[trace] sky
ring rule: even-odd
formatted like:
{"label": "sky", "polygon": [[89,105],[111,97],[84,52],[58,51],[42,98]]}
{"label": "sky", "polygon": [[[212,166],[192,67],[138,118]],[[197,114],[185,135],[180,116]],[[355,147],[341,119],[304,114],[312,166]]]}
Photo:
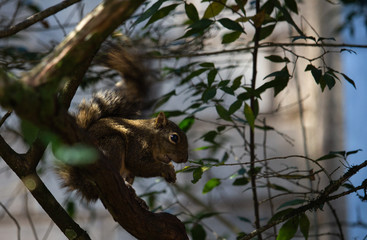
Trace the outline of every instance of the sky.
{"label": "sky", "polygon": [[[347,151],[362,149],[358,154],[352,155],[348,158],[350,164],[355,165],[367,160],[367,49],[353,49],[357,54],[350,54],[346,52],[342,53],[343,72],[355,81],[357,87],[355,90],[350,84],[344,83],[344,91],[345,103],[344,107],[345,121],[345,147]],[[367,222],[365,215],[367,212],[367,202],[361,202],[354,193],[348,196],[348,217],[350,222],[355,222],[362,218],[366,224]],[[354,37],[350,36],[347,32],[344,35],[344,42],[348,43],[361,44],[367,45],[367,34],[365,26],[361,18],[355,23],[356,29]],[[348,239],[365,239],[367,236],[367,229],[355,227],[350,229]],[[367,175],[367,169],[363,169],[352,179],[352,183],[356,186],[360,185]]]}

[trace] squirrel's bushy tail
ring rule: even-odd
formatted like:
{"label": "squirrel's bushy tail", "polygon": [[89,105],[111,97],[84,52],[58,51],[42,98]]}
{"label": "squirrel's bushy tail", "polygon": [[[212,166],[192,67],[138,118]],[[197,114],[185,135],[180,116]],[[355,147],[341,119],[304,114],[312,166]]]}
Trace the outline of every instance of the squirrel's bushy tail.
{"label": "squirrel's bushy tail", "polygon": [[57,171],[59,175],[63,180],[63,182],[62,186],[67,188],[70,192],[76,190],[78,195],[79,196],[83,199],[84,199],[88,202],[92,202],[96,201],[99,197],[95,185],[93,181],[88,180],[87,176],[85,176],[84,171],[80,168],[76,166],[72,166],[62,163],[60,163],[57,167]]}
{"label": "squirrel's bushy tail", "polygon": [[125,96],[121,96],[120,91],[114,90],[108,90],[96,93],[90,101],[83,100],[79,107],[79,111],[76,116],[77,124],[81,127],[86,129],[93,123],[104,117],[114,117],[131,118],[135,118],[139,115],[139,111],[141,103],[140,101],[133,101]]}
{"label": "squirrel's bushy tail", "polygon": [[124,80],[117,83],[115,89],[96,93],[91,100],[87,102],[84,100],[79,106],[79,111],[76,117],[78,125],[83,128],[87,128],[94,122],[102,118],[108,117],[136,118],[140,113],[143,98],[147,95],[147,83],[146,79],[148,70],[143,66],[142,61],[136,53],[132,53],[127,50],[123,46],[119,46],[112,43],[109,43],[101,49],[101,54],[97,57],[96,62],[109,68],[118,71]]}

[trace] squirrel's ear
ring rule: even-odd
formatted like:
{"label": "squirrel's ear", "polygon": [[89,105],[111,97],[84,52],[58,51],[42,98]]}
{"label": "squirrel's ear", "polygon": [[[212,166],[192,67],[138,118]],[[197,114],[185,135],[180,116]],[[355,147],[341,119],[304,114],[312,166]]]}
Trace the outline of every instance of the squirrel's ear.
{"label": "squirrel's ear", "polygon": [[155,123],[155,127],[157,128],[161,128],[166,126],[167,125],[167,121],[168,121],[164,113],[162,112],[160,112],[157,117]]}

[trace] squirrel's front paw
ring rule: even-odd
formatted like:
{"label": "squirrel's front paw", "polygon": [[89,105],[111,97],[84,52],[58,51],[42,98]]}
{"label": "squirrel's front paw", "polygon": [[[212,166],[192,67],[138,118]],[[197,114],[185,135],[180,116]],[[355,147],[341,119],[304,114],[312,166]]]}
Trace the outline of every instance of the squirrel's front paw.
{"label": "squirrel's front paw", "polygon": [[168,171],[162,173],[162,175],[165,179],[167,182],[171,183],[175,183],[176,179],[176,173],[174,167],[173,169],[173,165],[172,167],[168,169]]}
{"label": "squirrel's front paw", "polygon": [[149,208],[145,201],[137,196],[135,191],[133,187],[132,187],[126,180],[125,183],[129,190],[130,195],[138,202],[141,207],[147,210],[149,210]]}
{"label": "squirrel's front paw", "polygon": [[149,208],[145,201],[137,196],[135,197],[137,198],[135,198],[137,202],[138,202],[140,206],[146,210],[149,210]]}

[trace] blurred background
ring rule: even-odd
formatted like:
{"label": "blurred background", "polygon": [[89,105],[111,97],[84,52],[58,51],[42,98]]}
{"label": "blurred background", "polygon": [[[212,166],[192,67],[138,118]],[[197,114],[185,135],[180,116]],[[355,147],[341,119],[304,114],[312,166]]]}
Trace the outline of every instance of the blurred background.
{"label": "blurred background", "polygon": [[[297,60],[300,66],[295,67],[293,76],[295,80],[290,83],[287,90],[274,98],[272,93],[266,92],[260,101],[261,117],[266,125],[276,128],[277,132],[257,131],[258,142],[266,141],[267,150],[259,149],[257,157],[261,159],[283,156],[302,155],[316,159],[332,151],[346,151],[363,150],[348,157],[348,161],[351,165],[360,163],[367,158],[367,129],[365,125],[367,121],[367,51],[365,47],[326,56],[325,61],[354,80],[357,88],[345,82],[337,83],[333,89],[321,92],[309,73],[303,72],[308,60],[301,58]],[[251,197],[250,190],[235,188],[228,183],[223,183],[214,191],[207,194],[201,194],[204,183],[213,177],[232,175],[238,168],[225,168],[211,169],[197,184],[192,184],[192,173],[178,173],[177,185],[169,185],[160,179],[136,179],[134,186],[139,194],[158,211],[163,210],[185,218],[188,211],[195,216],[203,212],[212,212],[214,217],[204,219],[203,224],[209,232],[206,239],[236,239],[236,234],[240,231],[250,232],[253,228]],[[0,160],[0,239],[66,239],[28,192],[18,178],[7,166],[4,161]],[[360,10],[366,12],[366,5],[352,5],[330,4],[331,1],[309,0],[299,2],[301,17],[299,22],[304,32],[324,37],[335,37],[335,42],[340,43],[367,45],[366,16],[359,13],[348,23],[350,11]],[[57,45],[100,1],[89,0],[78,3],[32,26],[15,37],[0,39],[0,47],[4,57],[7,50],[27,52],[30,61],[32,52],[47,53]],[[90,235],[92,239],[134,239],[114,221],[100,202],[91,205],[75,200],[75,196],[60,188],[60,181],[53,171],[54,158],[49,148],[39,168],[42,178],[49,189]],[[336,239],[332,233],[336,228],[332,215],[336,211],[342,223],[346,239],[367,239],[367,222],[364,216],[367,211],[367,204],[361,201],[354,193],[333,203],[333,209],[325,207],[322,212],[314,212],[308,213],[311,225],[310,239]],[[251,78],[251,52],[240,52],[236,54],[229,53],[218,56],[202,56],[178,61],[171,59],[156,59],[153,65],[157,68],[177,67],[191,61],[212,61],[219,65],[242,63],[243,69],[228,70],[228,76],[243,74],[245,83]],[[197,115],[199,119],[188,133],[190,141],[190,161],[214,157],[222,158],[224,151],[210,152],[194,150],[205,145],[202,135],[209,131],[218,120],[215,110],[211,108]],[[21,21],[31,15],[36,8],[42,10],[54,5],[60,1],[10,1],[2,0],[0,4],[0,24],[2,29]],[[28,148],[18,135],[20,122],[14,113],[1,129],[2,136],[18,152],[25,152]],[[264,57],[284,50],[268,50],[260,51],[258,74],[259,82],[272,71],[278,70],[280,66],[264,59]],[[110,87],[112,82],[107,79],[104,83],[93,85],[79,91],[73,101],[71,111],[75,113],[78,103],[84,98],[89,98],[93,92]],[[289,42],[293,30],[285,25],[276,28],[267,41],[282,42]],[[305,160],[297,157],[291,157],[278,161],[271,161],[271,168],[281,170],[286,164],[294,164],[306,169],[310,169]],[[269,206],[269,193],[265,188],[259,190],[262,218],[266,219],[271,217],[274,206]],[[164,105],[159,110],[179,110],[190,104],[184,92]],[[170,92],[176,87],[177,80],[155,83],[152,88],[153,96],[158,97]],[[317,48],[295,48],[296,54],[312,57],[320,54],[321,50]],[[340,160],[325,162],[325,168],[336,174],[344,171],[337,166],[345,164]],[[168,43],[182,35],[177,29],[161,36]],[[220,49],[220,42],[213,36],[202,49]],[[27,63],[14,59],[13,63],[19,74],[30,67]],[[352,179],[357,185],[367,177],[366,168]],[[231,132],[221,141],[236,143],[239,136]],[[241,149],[236,148],[235,144],[222,144],[228,149],[233,150],[235,156],[242,156]],[[136,38],[145,39],[139,33],[139,26],[131,32]],[[190,1],[195,3],[201,15],[205,9],[200,9],[200,1]],[[321,178],[320,182],[304,182],[316,186],[325,184]],[[173,22],[183,21],[177,16],[169,20]],[[287,199],[286,195],[278,199],[276,204]],[[173,121],[180,122],[182,117],[172,117]],[[185,164],[176,165],[176,169],[183,169]],[[128,28],[122,27],[122,32],[130,33]],[[341,26],[345,27],[337,34],[336,29]],[[185,92],[184,88],[177,87],[176,91]],[[294,191],[297,186],[287,186]],[[142,7],[146,10],[150,5]],[[246,38],[242,45],[246,46]],[[3,109],[2,116],[7,112]],[[273,183],[282,183],[278,180]]]}

